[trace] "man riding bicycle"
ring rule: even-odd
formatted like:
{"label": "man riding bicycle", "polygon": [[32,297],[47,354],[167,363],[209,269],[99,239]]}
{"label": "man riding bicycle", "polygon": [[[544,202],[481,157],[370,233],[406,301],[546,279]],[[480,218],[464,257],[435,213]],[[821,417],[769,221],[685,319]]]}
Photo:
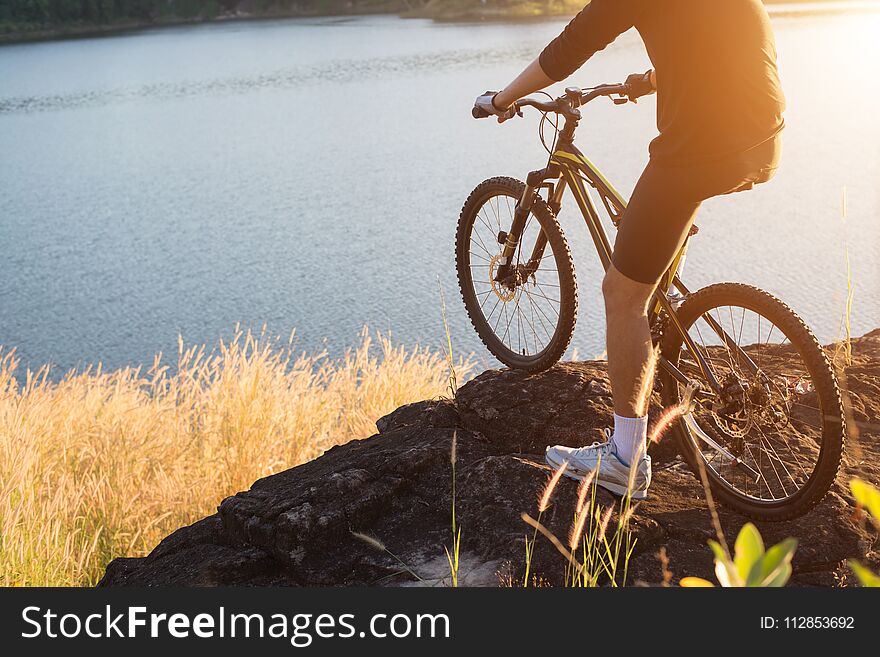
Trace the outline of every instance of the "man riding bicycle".
{"label": "man riding bicycle", "polygon": [[648,305],[663,273],[667,270],[686,239],[702,200],[748,188],[771,179],[778,165],[785,102],[778,75],[775,46],[769,18],[760,0],[592,0],[522,73],[500,92],[483,94],[475,105],[504,121],[514,116],[516,100],[566,78],[621,34],[635,26],[643,39],[654,70],[627,78],[631,99],[657,91],[657,123],[660,135],[650,143],[650,159],[635,188],[618,228],[611,264],[601,285],[605,301],[608,368],[614,403],[614,428],[608,441],[578,448],[556,446],[547,448],[546,463],[556,468],[567,462],[566,475],[578,479],[597,469],[596,483],[616,493],[627,492],[637,499],[644,499],[651,479],[651,463],[646,451],[648,401],[653,384],[655,357],[647,316]]}

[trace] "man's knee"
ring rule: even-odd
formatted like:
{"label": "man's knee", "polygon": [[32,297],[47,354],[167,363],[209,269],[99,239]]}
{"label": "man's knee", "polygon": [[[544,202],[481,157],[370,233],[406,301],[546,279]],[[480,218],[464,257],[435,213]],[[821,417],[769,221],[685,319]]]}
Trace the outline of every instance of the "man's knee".
{"label": "man's knee", "polygon": [[607,313],[616,314],[644,314],[656,285],[642,283],[629,278],[616,269],[612,263],[601,283]]}

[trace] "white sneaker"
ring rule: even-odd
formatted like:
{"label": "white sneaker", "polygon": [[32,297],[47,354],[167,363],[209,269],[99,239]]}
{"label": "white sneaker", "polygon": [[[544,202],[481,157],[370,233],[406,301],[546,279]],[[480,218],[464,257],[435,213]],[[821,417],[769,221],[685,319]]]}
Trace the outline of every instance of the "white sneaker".
{"label": "white sneaker", "polygon": [[564,461],[568,463],[564,474],[572,479],[581,480],[598,468],[596,475],[597,484],[615,494],[622,496],[628,494],[634,499],[642,500],[647,498],[647,490],[651,481],[651,457],[646,455],[631,466],[623,462],[618,455],[616,446],[611,439],[611,429],[605,429],[607,441],[602,443],[596,442],[589,446],[575,448],[564,446],[547,447],[545,455],[546,464],[557,470]]}

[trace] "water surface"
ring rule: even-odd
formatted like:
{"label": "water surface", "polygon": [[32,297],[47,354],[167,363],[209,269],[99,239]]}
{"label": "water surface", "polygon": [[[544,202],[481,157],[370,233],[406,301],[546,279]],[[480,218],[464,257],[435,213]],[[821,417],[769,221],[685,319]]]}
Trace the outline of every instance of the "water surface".
{"label": "water surface", "polygon": [[[537,114],[503,125],[471,120],[469,108],[476,94],[505,84],[562,28],[564,21],[469,25],[369,17],[207,25],[142,32],[117,37],[5,46],[0,56],[0,344],[16,348],[27,365],[54,362],[61,370],[99,360],[109,367],[148,362],[157,351],[175,352],[179,332],[189,344],[228,336],[237,322],[286,335],[295,326],[302,349],[327,347],[335,354],[355,341],[362,324],[390,332],[401,342],[440,346],[444,341],[437,281],[444,287],[455,349],[490,360],[470,327],[457,294],[453,257],[454,227],[462,202],[479,180],[501,174],[521,177],[547,161],[536,135]],[[753,192],[709,201],[697,221],[702,230],[692,247],[686,278],[693,287],[724,279],[755,283],[781,296],[803,315],[824,341],[840,335],[847,290],[846,248],[854,289],[853,330],[858,333],[880,326],[880,124],[877,120],[880,12],[775,16],[783,84],[789,100],[783,165],[775,181]],[[655,134],[653,99],[632,106],[590,105],[580,130],[579,145],[627,195],[647,160],[647,144]],[[604,324],[599,293],[600,267],[583,224],[570,201],[561,213],[577,262],[582,309],[573,346],[583,358],[603,352]],[[631,31],[571,78],[582,85],[618,80],[649,65],[638,35]]]}

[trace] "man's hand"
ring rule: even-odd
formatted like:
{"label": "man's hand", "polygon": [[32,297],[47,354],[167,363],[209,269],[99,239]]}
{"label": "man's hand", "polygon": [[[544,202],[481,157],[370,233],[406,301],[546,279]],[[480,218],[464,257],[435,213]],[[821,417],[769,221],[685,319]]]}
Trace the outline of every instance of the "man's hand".
{"label": "man's hand", "polygon": [[507,120],[513,118],[516,114],[516,110],[515,106],[511,106],[504,109],[497,108],[494,101],[498,92],[487,91],[476,99],[475,103],[475,107],[487,113],[498,117],[498,122],[502,123]]}
{"label": "man's hand", "polygon": [[656,91],[654,71],[650,70],[642,74],[633,74],[628,76],[625,83],[629,90],[628,95],[629,100],[636,102],[638,98],[644,96],[652,94]]}

